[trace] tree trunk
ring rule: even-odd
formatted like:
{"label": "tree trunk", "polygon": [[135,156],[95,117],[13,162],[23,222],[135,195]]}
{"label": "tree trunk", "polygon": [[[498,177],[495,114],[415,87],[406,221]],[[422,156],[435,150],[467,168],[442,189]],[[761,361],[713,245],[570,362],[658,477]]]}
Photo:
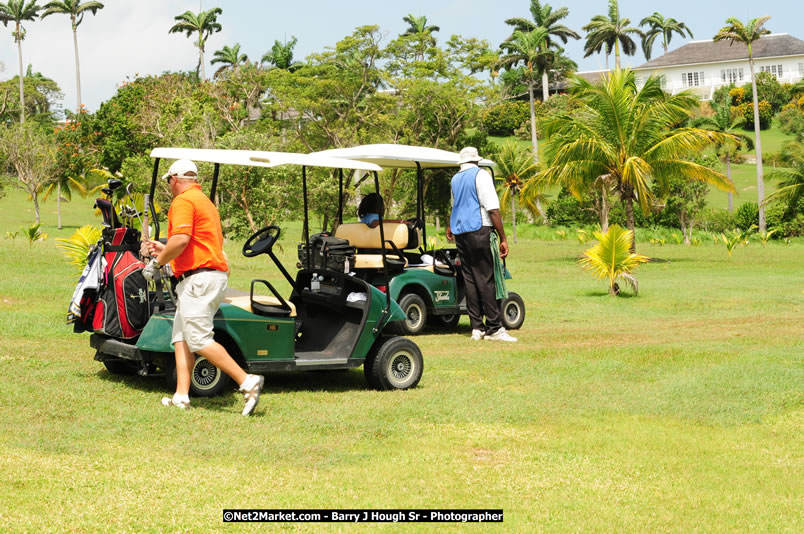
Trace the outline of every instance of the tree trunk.
{"label": "tree trunk", "polygon": [[633,199],[634,201],[633,193],[630,187],[625,187],[621,197],[625,207],[627,229],[632,232],[632,238],[630,250],[631,254],[636,252],[635,243],[635,225]]}
{"label": "tree trunk", "polygon": [[529,88],[530,110],[531,133],[532,143],[532,148],[534,164],[538,162],[538,143],[536,129],[536,124],[534,100],[534,85],[531,81],[528,86]]}
{"label": "tree trunk", "polygon": [[515,203],[516,199],[516,196],[512,190],[511,198],[512,206],[512,232],[513,242],[517,244],[516,223],[516,207]]}
{"label": "tree trunk", "polygon": [[75,59],[76,77],[77,99],[77,112],[80,113],[82,108],[82,100],[81,91],[80,74],[79,55],[77,39],[77,27],[75,24],[75,18],[73,15],[73,24],[74,46]]}
{"label": "tree trunk", "polygon": [[203,81],[205,80],[204,52],[204,47],[202,41],[201,43],[199,37],[199,66],[200,80]]}
{"label": "tree trunk", "polygon": [[749,63],[751,78],[753,102],[755,139],[757,177],[757,190],[759,210],[759,232],[763,234],[766,230],[765,211],[763,203],[764,201],[764,186],[761,143],[760,122],[759,116],[757,91],[754,73],[754,65],[751,53],[751,49],[749,44]]}
{"label": "tree trunk", "polygon": [[601,191],[599,218],[602,233],[607,233],[609,228],[609,216],[610,208],[608,200],[608,195],[604,186]]}
{"label": "tree trunk", "polygon": [[[731,176],[730,157],[727,153],[726,155],[727,177],[730,183],[734,186]],[[733,196],[732,192],[728,192],[728,211],[733,214]]]}
{"label": "tree trunk", "polygon": [[62,228],[61,211],[61,183],[57,183],[57,226],[60,231]]}
{"label": "tree trunk", "polygon": [[549,80],[548,75],[546,67],[542,74],[542,84],[543,102],[547,101],[549,97]]}
{"label": "tree trunk", "polygon": [[24,79],[23,64],[21,48],[21,37],[20,32],[21,30],[19,22],[17,25],[17,33],[16,35],[17,39],[19,70],[19,88],[20,110],[20,122],[21,124],[25,122],[25,114],[24,91]]}
{"label": "tree trunk", "polygon": [[620,53],[619,40],[615,39],[615,60],[616,69],[621,71]]}
{"label": "tree trunk", "polygon": [[605,63],[606,71],[608,71],[610,70],[609,63],[609,57],[610,53],[606,51],[605,56]]}
{"label": "tree trunk", "polygon": [[35,192],[31,194],[34,205],[35,213],[35,217],[36,223],[37,225],[41,224],[40,219],[40,211],[38,199],[38,193]]}

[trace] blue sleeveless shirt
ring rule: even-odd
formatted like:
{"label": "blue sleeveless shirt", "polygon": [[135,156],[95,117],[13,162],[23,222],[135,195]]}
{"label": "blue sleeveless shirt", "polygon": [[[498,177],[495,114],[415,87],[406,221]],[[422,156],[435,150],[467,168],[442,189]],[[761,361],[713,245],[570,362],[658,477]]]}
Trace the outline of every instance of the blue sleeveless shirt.
{"label": "blue sleeveless shirt", "polygon": [[450,220],[450,228],[453,234],[461,234],[478,230],[482,227],[481,207],[479,202],[476,185],[476,177],[480,169],[476,166],[458,173],[452,178],[451,183],[453,202],[453,207]]}

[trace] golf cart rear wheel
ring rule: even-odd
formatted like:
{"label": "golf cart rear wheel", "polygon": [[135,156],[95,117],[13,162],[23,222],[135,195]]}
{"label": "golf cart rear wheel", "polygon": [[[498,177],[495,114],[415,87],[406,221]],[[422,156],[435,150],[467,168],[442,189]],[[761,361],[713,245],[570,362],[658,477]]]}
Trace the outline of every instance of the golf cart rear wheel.
{"label": "golf cart rear wheel", "polygon": [[384,391],[391,390],[402,390],[415,387],[421,379],[423,368],[423,357],[417,345],[412,341],[403,337],[393,337],[378,339],[379,346],[376,351],[372,352],[364,364],[364,372],[368,382],[373,388]]}
{"label": "golf cart rear wheel", "polygon": [[460,314],[450,314],[448,315],[437,315],[431,316],[430,321],[432,325],[437,327],[444,328],[453,328],[457,326],[460,320]]}
{"label": "golf cart rear wheel", "polygon": [[397,322],[397,328],[402,335],[415,335],[420,333],[424,330],[427,319],[427,308],[423,299],[418,295],[414,293],[410,293],[403,296],[399,301],[399,305],[405,315],[405,319]]}
{"label": "golf cart rear wheel", "polygon": [[519,329],[523,323],[525,318],[525,307],[523,299],[517,294],[513,292],[509,292],[507,298],[503,299],[501,306],[501,320],[504,327],[508,330],[512,330]]}
{"label": "golf cart rear wheel", "polygon": [[[194,364],[190,374],[190,394],[199,397],[211,397],[219,395],[233,388],[233,383],[230,377],[216,367],[204,357],[196,354]],[[174,364],[169,367],[169,376],[166,369],[166,382],[169,389],[175,389],[177,381],[177,372]]]}

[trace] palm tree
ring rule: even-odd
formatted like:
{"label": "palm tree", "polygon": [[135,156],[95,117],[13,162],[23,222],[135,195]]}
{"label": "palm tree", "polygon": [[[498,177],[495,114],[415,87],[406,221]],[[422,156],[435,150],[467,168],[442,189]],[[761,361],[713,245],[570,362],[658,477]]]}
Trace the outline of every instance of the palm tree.
{"label": "palm tree", "polygon": [[[730,108],[731,97],[727,97],[726,102],[718,103],[712,102],[711,106],[716,113],[710,117],[702,117],[692,122],[692,126],[709,129],[721,133],[729,134],[730,138],[721,143],[717,143],[716,147],[718,154],[725,160],[728,180],[732,183],[730,161],[735,152],[744,146],[750,149],[753,148],[753,140],[741,132],[742,127],[746,120],[742,115],[732,119]],[[728,192],[728,206],[729,212],[733,212],[733,192]]]}
{"label": "palm tree", "polygon": [[206,41],[210,37],[212,33],[220,32],[222,28],[221,24],[217,22],[217,16],[222,14],[222,8],[212,8],[212,9],[195,14],[188,10],[184,13],[173,18],[177,21],[170,29],[168,33],[186,33],[187,37],[191,37],[194,33],[198,33],[198,38],[195,44],[199,50],[199,71],[201,80],[205,80],[204,54]]}
{"label": "palm tree", "polygon": [[248,62],[248,55],[240,53],[240,44],[238,42],[232,47],[225,45],[222,49],[215,52],[211,64],[221,63],[221,65],[213,75],[213,79],[217,77],[224,71],[228,69],[232,69],[237,66]]}
{"label": "palm tree", "polygon": [[435,43],[435,39],[432,34],[440,30],[440,26],[428,25],[426,16],[417,17],[411,14],[402,18],[404,22],[408,23],[408,26],[401,36],[410,36],[418,38],[420,43],[419,49],[417,53],[417,60],[423,60],[426,47]]}
{"label": "palm tree", "polygon": [[595,232],[594,236],[598,240],[598,244],[584,252],[579,262],[583,269],[592,271],[599,280],[605,278],[609,278],[609,296],[615,296],[619,294],[620,289],[616,281],[621,278],[627,281],[634,288],[634,293],[638,294],[638,283],[632,272],[640,264],[649,261],[647,257],[633,252],[629,246],[633,241],[633,231],[626,230],[615,224],[610,227],[606,232]]}
{"label": "palm tree", "polygon": [[668,52],[668,46],[672,38],[672,33],[677,33],[683,38],[686,31],[690,38],[694,38],[691,30],[682,22],[676,21],[673,17],[664,18],[659,12],[655,12],[651,16],[643,18],[639,25],[641,27],[645,25],[651,26],[643,35],[642,44],[643,51],[647,60],[650,60],[653,45],[655,40],[658,35],[662,35],[664,54]]}
{"label": "palm tree", "polygon": [[77,28],[81,23],[85,14],[90,11],[94,15],[105,6],[101,2],[95,1],[81,2],[81,0],[64,0],[60,1],[52,1],[46,4],[40,18],[43,19],[52,14],[66,14],[70,16],[74,40],[75,65],[76,69],[77,101],[77,111],[81,111],[82,105],[80,75],[79,56],[77,38]]}
{"label": "palm tree", "polygon": [[543,27],[538,27],[530,32],[514,31],[511,39],[502,43],[500,47],[508,53],[500,58],[500,65],[509,69],[521,62],[525,64],[525,80],[528,86],[530,106],[530,113],[532,148],[534,162],[538,161],[538,142],[537,138],[534,99],[534,88],[538,64],[548,51],[546,41],[548,30]]}
{"label": "palm tree", "polygon": [[291,40],[283,44],[276,39],[270,51],[263,55],[261,59],[261,63],[268,63],[279,69],[293,72],[302,66],[301,63],[293,61],[293,50],[297,42],[297,38],[293,35]]}
{"label": "palm tree", "polygon": [[[532,177],[538,169],[538,165],[533,162],[532,156],[528,150],[513,141],[508,141],[502,145],[499,155],[495,159],[498,166],[495,174],[505,180],[500,187],[503,191],[500,201],[503,206],[510,200],[512,217],[512,234],[514,242],[517,242],[516,229],[516,201],[526,181]],[[536,198],[532,196],[526,201],[531,211],[540,211],[536,207],[543,196]]]}
{"label": "palm tree", "polygon": [[[554,11],[552,7],[548,4],[542,6],[538,0],[531,0],[530,10],[534,21],[523,18],[516,17],[505,20],[505,23],[515,28],[513,29],[523,32],[530,32],[534,30],[538,27],[543,27],[547,29],[546,45],[550,49],[554,43],[551,39],[554,37],[561,40],[565,45],[569,38],[580,39],[580,35],[572,29],[557,23],[562,19],[568,16],[569,12],[568,8],[562,7]],[[547,100],[549,96],[549,82],[546,68],[542,74],[542,78],[543,100]]]}
{"label": "palm tree", "polygon": [[15,23],[15,29],[12,33],[18,49],[19,73],[20,122],[24,123],[25,119],[24,82],[21,43],[24,40],[26,32],[21,23],[24,21],[34,21],[36,18],[41,7],[37,5],[36,0],[30,0],[27,4],[25,0],[9,0],[5,4],[0,2],[0,19],[6,27],[10,21]]}
{"label": "palm tree", "polygon": [[792,141],[784,144],[781,154],[781,159],[785,167],[778,167],[769,173],[768,178],[779,180],[779,187],[773,194],[769,195],[767,202],[774,200],[783,200],[787,202],[789,210],[795,210],[802,196],[804,196],[804,144],[800,141]]}
{"label": "palm tree", "polygon": [[684,158],[731,136],[698,128],[676,128],[697,106],[697,99],[689,92],[670,95],[661,90],[661,77],[650,76],[641,89],[637,89],[635,74],[630,69],[616,70],[594,85],[580,78],[575,77],[572,95],[579,107],[575,112],[558,115],[545,123],[549,140],[546,146],[546,160],[549,166],[539,174],[542,182],[572,186],[580,182],[592,183],[603,175],[614,184],[626,211],[628,229],[634,231],[634,201],[638,202],[645,214],[651,209],[653,196],[649,181],[655,181],[660,189],[667,189],[668,180],[673,176],[682,176],[712,184],[725,191],[734,191],[734,187],[723,174]]}
{"label": "palm tree", "polygon": [[764,24],[770,19],[769,15],[749,20],[747,24],[743,24],[739,19],[731,17],[726,20],[726,25],[713,37],[713,41],[729,40],[730,46],[737,42],[744,43],[747,47],[751,79],[753,102],[754,122],[756,153],[757,187],[759,210],[759,232],[764,233],[766,229],[764,202],[764,186],[760,129],[758,102],[754,71],[754,65],[752,53],[752,43],[759,39],[764,35],[769,34],[770,30],[763,28]]}
{"label": "palm tree", "polygon": [[635,27],[630,27],[630,18],[620,18],[620,14],[617,0],[609,0],[609,16],[601,15],[593,17],[589,24],[585,25],[583,29],[587,34],[584,50],[584,57],[588,57],[594,53],[600,52],[604,46],[608,55],[613,48],[615,55],[615,65],[617,69],[621,69],[620,56],[620,46],[625,55],[634,55],[637,47],[634,41],[628,34],[636,34],[642,37],[642,31]]}

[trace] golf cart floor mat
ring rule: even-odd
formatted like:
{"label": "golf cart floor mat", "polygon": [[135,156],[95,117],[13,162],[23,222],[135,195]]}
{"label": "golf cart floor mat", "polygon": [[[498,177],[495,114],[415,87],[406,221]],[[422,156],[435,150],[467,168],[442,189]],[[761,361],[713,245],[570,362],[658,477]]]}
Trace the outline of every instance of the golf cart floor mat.
{"label": "golf cart floor mat", "polygon": [[363,312],[356,309],[346,308],[338,315],[333,315],[330,310],[321,308],[317,310],[308,305],[305,309],[303,322],[296,341],[296,358],[317,360],[332,358],[346,358],[350,356],[360,335]]}

